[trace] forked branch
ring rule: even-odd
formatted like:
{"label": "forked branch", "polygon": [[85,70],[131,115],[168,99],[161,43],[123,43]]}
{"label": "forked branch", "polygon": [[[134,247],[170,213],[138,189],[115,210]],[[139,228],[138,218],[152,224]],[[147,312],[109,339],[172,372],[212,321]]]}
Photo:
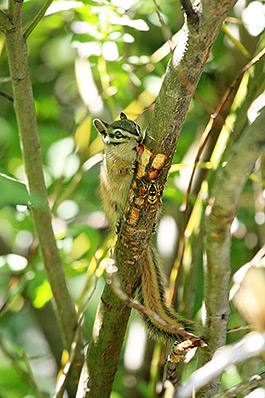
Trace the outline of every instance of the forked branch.
{"label": "forked branch", "polygon": [[[187,114],[188,108],[213,44],[225,18],[236,1],[232,0],[223,0],[215,2],[203,0],[201,6],[197,6],[195,10],[199,17],[196,25],[188,19],[181,32],[179,42],[173,53],[172,58],[168,65],[162,86],[149,124],[147,128],[147,138],[145,142],[146,153],[144,153],[143,166],[144,172],[149,173],[154,172],[158,186],[163,187],[165,183],[179,136]],[[85,397],[97,397],[104,398],[110,395],[130,311],[126,305],[115,295],[110,286],[106,286],[102,295],[96,323],[95,333],[90,343],[87,360],[89,376],[89,391]],[[135,212],[134,202],[138,197],[131,195],[126,207],[125,216],[115,250],[115,257],[119,272],[122,288],[128,295],[133,297],[138,282],[139,274],[152,233],[153,221],[157,207],[138,206],[137,223],[133,223]],[[137,183],[136,179],[132,179],[132,187]],[[157,159],[163,159],[158,167]]]}

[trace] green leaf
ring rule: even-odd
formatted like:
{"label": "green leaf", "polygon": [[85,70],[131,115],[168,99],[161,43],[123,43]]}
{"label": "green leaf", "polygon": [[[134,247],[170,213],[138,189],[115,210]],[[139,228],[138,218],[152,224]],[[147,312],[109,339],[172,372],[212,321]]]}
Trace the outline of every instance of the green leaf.
{"label": "green leaf", "polygon": [[33,194],[29,195],[27,188],[25,183],[14,178],[8,176],[0,172],[0,208],[1,208],[7,205],[15,206],[18,205],[23,205],[28,206],[30,203],[38,207],[43,207],[43,200],[37,194]]}
{"label": "green leaf", "polygon": [[26,187],[26,184],[8,176],[4,174],[0,173],[0,208],[6,205],[27,205],[29,202],[29,194]]}

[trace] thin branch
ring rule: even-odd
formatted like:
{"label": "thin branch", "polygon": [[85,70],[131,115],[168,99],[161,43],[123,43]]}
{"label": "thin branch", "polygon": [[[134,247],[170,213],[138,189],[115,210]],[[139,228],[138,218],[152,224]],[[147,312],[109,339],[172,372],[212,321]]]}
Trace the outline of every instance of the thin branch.
{"label": "thin branch", "polygon": [[[189,182],[184,199],[183,203],[181,208],[183,212],[183,227],[181,235],[177,258],[175,263],[173,272],[177,272],[177,277],[175,281],[174,292],[171,290],[170,294],[174,302],[177,292],[177,287],[185,249],[185,242],[184,238],[185,232],[189,217],[188,210],[189,197],[194,179],[195,173],[201,163],[200,162],[201,156],[211,135],[217,126],[219,133],[225,121],[222,116],[221,116],[225,108],[226,116],[231,108],[232,100],[235,96],[245,72],[259,61],[265,54],[265,49],[264,49],[249,61],[241,70],[223,96],[216,109],[211,115],[211,117],[202,135],[198,150],[194,162]],[[200,174],[205,175],[205,170]],[[216,142],[218,135],[216,133]],[[200,184],[197,184],[199,190]],[[198,190],[196,190],[195,195],[197,194]]]}
{"label": "thin branch", "polygon": [[36,393],[38,398],[42,398],[44,395],[40,390],[38,385],[34,374],[31,367],[29,359],[25,351],[23,351],[22,354],[23,359],[26,367],[28,371],[28,374],[35,392]]}
{"label": "thin branch", "polygon": [[14,100],[13,97],[5,93],[0,90],[0,95],[7,99],[13,103]]}
{"label": "thin branch", "polygon": [[[211,117],[202,135],[197,153],[193,165],[189,182],[181,209],[183,212],[183,224],[177,256],[172,273],[177,274],[175,279],[174,286],[172,285],[170,289],[170,296],[173,302],[175,301],[177,293],[177,288],[182,266],[183,259],[185,248],[185,232],[189,218],[189,211],[188,204],[196,170],[197,170],[201,163],[200,162],[202,154],[211,136],[215,129],[219,129],[215,135],[215,143],[224,124],[226,116],[229,112],[243,76],[246,71],[260,60],[265,54],[265,48],[263,50],[247,63],[233,81],[229,88],[226,91],[219,103],[215,111],[210,111]],[[205,175],[206,169],[200,173],[200,182]],[[196,196],[201,184],[199,182],[194,193]],[[203,103],[200,96],[199,101],[204,104],[207,111],[208,108],[208,104]],[[192,87],[188,86],[191,90],[195,91]],[[196,97],[196,90],[194,94]],[[208,159],[202,159],[207,161]]]}
{"label": "thin branch", "polygon": [[22,187],[23,185],[26,189],[27,185],[26,182],[21,181],[13,177],[11,177],[5,174],[0,172],[0,177],[5,179],[9,181],[11,181],[15,183],[22,184]]}
{"label": "thin branch", "polygon": [[169,323],[163,319],[157,314],[155,312],[144,306],[137,301],[128,296],[122,289],[121,286],[120,281],[117,274],[118,270],[113,259],[110,259],[107,268],[107,274],[108,278],[107,283],[109,283],[117,296],[127,305],[135,309],[140,313],[146,314],[149,318],[153,319],[157,323],[159,323],[162,327],[166,327],[168,330],[174,334],[179,335],[187,339],[191,339],[202,340],[198,336],[186,331],[182,328],[179,328]]}
{"label": "thin branch", "polygon": [[[77,345],[80,338],[80,334],[85,314],[91,299],[97,287],[98,277],[96,277],[92,290],[82,307],[77,310],[78,317],[77,328],[76,328],[71,347],[68,360],[63,369],[62,373],[58,379],[55,390],[55,392],[52,398],[62,398],[65,388],[68,376],[75,357]],[[80,379],[79,382],[80,384]]]}
{"label": "thin branch", "polygon": [[265,384],[265,372],[262,372],[262,373],[254,375],[249,379],[238,384],[226,390],[219,394],[214,395],[213,398],[233,398],[237,397],[241,395],[245,397],[250,392],[260,386],[264,384]]}
{"label": "thin branch", "polygon": [[4,83],[11,82],[11,77],[4,77],[0,78],[0,84]]}
{"label": "thin branch", "polygon": [[232,333],[240,331],[245,330],[253,329],[253,326],[251,325],[244,325],[242,326],[235,327],[233,328],[227,329],[227,333]]}
{"label": "thin branch", "polygon": [[[23,380],[37,393],[38,398],[41,398],[43,395],[41,391],[40,391],[36,382],[35,377],[33,373],[27,357],[25,351],[24,353],[23,351],[21,356],[14,352],[9,351],[11,350],[3,343],[2,335],[0,341],[0,348],[4,354],[10,361],[12,365],[12,367],[17,373],[21,378]],[[22,358],[25,362],[25,366],[24,366],[20,364]],[[26,365],[28,372],[24,369]]]}
{"label": "thin branch", "polygon": [[172,34],[168,26],[165,22],[163,14],[156,0],[153,0],[154,3],[156,8],[156,12],[161,25],[162,30],[164,38],[169,44],[170,48],[171,53],[174,47],[174,46],[171,40],[172,36]]}
{"label": "thin branch", "polygon": [[176,393],[175,398],[187,398],[191,396],[193,391],[196,391],[218,376],[221,375],[224,370],[230,366],[244,361],[260,354],[265,350],[265,333],[261,334],[257,332],[250,333],[241,340],[233,345],[223,347],[216,352],[213,359],[202,367],[193,373],[187,383],[180,387]]}
{"label": "thin branch", "polygon": [[230,99],[233,92],[233,99],[238,88],[243,76],[246,71],[260,60],[265,54],[265,48],[261,52],[251,59],[251,61],[247,63],[233,81],[229,88],[226,91],[215,111],[212,115],[204,131],[200,142],[198,151],[195,158],[192,172],[190,178],[189,184],[186,192],[184,202],[183,201],[184,212],[187,208],[188,202],[192,184],[196,169],[198,166],[202,152],[205,147],[210,135],[217,123],[221,124],[220,125],[220,130],[223,125],[224,120],[220,116],[221,113],[225,106],[228,101],[230,101],[229,110],[231,107],[232,103]]}
{"label": "thin branch", "polygon": [[187,16],[190,20],[197,23],[199,19],[198,16],[198,15],[195,11],[190,1],[188,0],[180,0],[181,3],[183,8],[185,9]]}
{"label": "thin branch", "polygon": [[47,10],[53,1],[54,0],[46,0],[46,1],[27,28],[25,30],[23,35],[25,40],[27,40],[28,37],[36,27],[42,19],[44,16]]}
{"label": "thin branch", "polygon": [[167,377],[171,382],[176,389],[178,387],[179,381],[177,375],[177,364],[184,361],[188,352],[193,349],[199,347],[203,347],[207,346],[203,339],[199,338],[193,338],[189,339],[184,341],[185,342],[178,343],[177,341],[175,342],[167,361]]}
{"label": "thin branch", "polygon": [[240,41],[236,39],[228,28],[226,23],[225,22],[222,26],[222,29],[229,38],[234,44],[236,48],[240,51],[242,55],[248,59],[251,59],[251,56],[247,49],[246,49]]}
{"label": "thin branch", "polygon": [[[62,398],[65,388],[67,380],[71,367],[72,366],[75,359],[76,353],[76,351],[78,347],[78,343],[80,339],[80,334],[81,328],[84,318],[84,312],[81,312],[80,316],[79,316],[76,329],[74,334],[69,353],[69,357],[67,362],[64,367],[62,373],[58,379],[56,385],[55,392],[52,396],[52,398]],[[82,363],[83,365],[83,360]]]}

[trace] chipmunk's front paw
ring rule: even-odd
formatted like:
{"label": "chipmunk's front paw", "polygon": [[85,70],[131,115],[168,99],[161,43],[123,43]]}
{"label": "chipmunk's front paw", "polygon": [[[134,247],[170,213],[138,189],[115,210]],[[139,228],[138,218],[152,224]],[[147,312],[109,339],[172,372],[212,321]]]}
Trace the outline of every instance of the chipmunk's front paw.
{"label": "chipmunk's front paw", "polygon": [[136,160],[134,160],[132,164],[131,169],[134,173],[137,173],[138,168],[139,164],[140,163]]}
{"label": "chipmunk's front paw", "polygon": [[114,228],[114,230],[115,234],[119,234],[121,227],[121,220],[119,220],[116,224]]}

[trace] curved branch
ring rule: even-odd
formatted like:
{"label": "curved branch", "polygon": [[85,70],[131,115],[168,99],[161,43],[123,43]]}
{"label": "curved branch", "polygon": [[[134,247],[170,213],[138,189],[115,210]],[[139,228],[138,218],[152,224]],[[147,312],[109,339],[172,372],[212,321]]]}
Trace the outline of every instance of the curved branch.
{"label": "curved branch", "polygon": [[[223,348],[217,351],[213,359],[202,367],[193,373],[187,383],[180,387],[177,392],[174,398],[187,398],[191,396],[193,392],[197,390],[215,377],[219,375],[227,368],[232,365],[234,365],[261,354],[265,348],[265,333],[252,332],[247,335],[238,342],[223,349]],[[214,397],[214,394],[208,394],[204,396]],[[223,392],[220,396],[225,396]],[[237,396],[235,393],[233,397]]]}
{"label": "curved branch", "polygon": [[[188,108],[213,44],[225,18],[236,1],[237,0],[205,1],[194,9],[199,18],[197,23],[187,21],[182,30],[182,35],[170,61],[164,79],[147,132],[147,138],[145,142],[145,150],[142,155],[140,167],[132,182],[121,231],[116,244],[115,252],[122,288],[128,295],[133,297],[139,280],[139,274],[151,236],[156,213],[158,209],[158,204],[140,203],[137,193],[137,187],[141,178],[146,175],[155,180],[162,190],[166,180],[181,129],[184,123]],[[111,287],[106,285],[102,297],[94,327],[94,335],[90,343],[87,359],[89,378],[89,390],[86,397],[97,397],[104,398],[110,395],[130,312],[129,308],[117,298]]]}

